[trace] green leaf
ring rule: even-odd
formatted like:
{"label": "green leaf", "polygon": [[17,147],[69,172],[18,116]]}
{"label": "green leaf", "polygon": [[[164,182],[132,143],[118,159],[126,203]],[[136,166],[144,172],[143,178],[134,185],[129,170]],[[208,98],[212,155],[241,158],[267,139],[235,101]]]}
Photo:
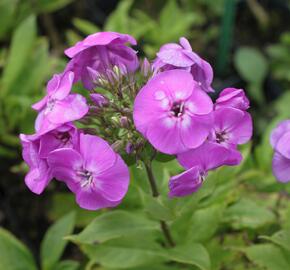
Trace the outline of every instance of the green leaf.
{"label": "green leaf", "polygon": [[139,214],[135,212],[131,213],[121,210],[115,210],[113,211],[107,212],[99,216],[90,223],[83,231],[78,234],[67,237],[67,239],[77,243],[92,244],[97,242],[101,243],[119,237],[133,234],[137,232],[141,233],[146,231],[159,230],[159,223],[155,222],[149,220]]}
{"label": "green leaf", "polygon": [[111,13],[106,21],[106,23],[104,29],[107,31],[115,31],[127,33],[128,31],[129,26],[130,22],[130,17],[128,14],[130,9],[133,4],[133,0],[122,0],[124,1],[120,1],[116,9]]}
{"label": "green leaf", "polygon": [[194,243],[193,243],[183,246],[178,246],[174,248],[169,250],[169,258],[174,261],[182,263],[194,265],[195,266],[202,270],[209,270],[211,267],[210,258],[208,253],[206,249],[200,244]]}
{"label": "green leaf", "polygon": [[36,27],[35,18],[32,14],[31,16],[24,20],[18,27],[14,33],[12,39],[11,47],[7,63],[4,70],[3,75],[3,83],[2,96],[4,96],[7,92],[11,90],[10,88],[15,79],[19,76],[22,71],[26,68],[27,60],[32,49],[36,36]]}
{"label": "green leaf", "polygon": [[254,229],[273,223],[275,220],[275,215],[271,211],[264,207],[259,205],[255,202],[249,199],[244,198],[239,201],[227,209],[224,214],[224,220],[230,224],[233,228],[238,229],[249,228]]}
{"label": "green leaf", "polygon": [[11,26],[14,21],[14,15],[17,5],[17,0],[2,0],[0,3],[0,39],[4,36]]}
{"label": "green leaf", "polygon": [[76,19],[73,19],[73,23],[76,28],[83,33],[87,35],[89,35],[100,31],[100,28],[90,22],[89,21],[78,18],[74,18]]}
{"label": "green leaf", "polygon": [[202,209],[195,211],[189,223],[189,229],[188,234],[186,238],[187,243],[199,241],[204,241],[210,239],[214,234],[219,226],[219,222],[220,222],[223,214],[224,208],[224,207],[225,206],[216,204],[210,207]]}
{"label": "green leaf", "polygon": [[268,236],[262,236],[261,238],[268,240],[272,242],[285,249],[286,250],[290,251],[290,230],[282,230],[275,233],[275,234],[270,237]]}
{"label": "green leaf", "polygon": [[139,266],[156,264],[168,260],[167,254],[166,250],[161,248],[154,240],[151,235],[146,234],[137,234],[130,237],[122,237],[118,239],[109,240],[109,241],[103,244],[97,245],[87,245],[83,246],[84,252],[88,255],[90,259],[97,263],[101,264],[103,266],[111,268],[126,269]]}
{"label": "green leaf", "polygon": [[235,66],[240,74],[246,81],[254,83],[261,83],[264,79],[266,75],[268,68],[268,63],[266,59],[260,51],[254,48],[248,47],[240,47],[236,52],[234,56],[234,62]]}
{"label": "green leaf", "polygon": [[[25,97],[29,96],[33,96],[42,92],[40,91],[44,84],[50,71],[51,73],[51,58],[48,53],[48,41],[44,38],[39,38],[35,43],[33,47],[33,52],[27,60],[27,64],[30,68],[24,72],[21,72],[11,85],[13,90],[13,94],[21,95]],[[29,110],[31,103],[31,99],[30,101]]]}
{"label": "green leaf", "polygon": [[18,240],[9,232],[1,228],[0,229],[0,269],[7,270],[27,270],[25,269],[33,270],[37,269],[32,255],[28,249]]}
{"label": "green leaf", "polygon": [[78,262],[70,260],[65,260],[60,262],[55,266],[54,270],[78,270],[80,265]]}
{"label": "green leaf", "polygon": [[250,247],[243,249],[243,250],[248,258],[250,260],[255,264],[259,266],[264,267],[268,270],[283,270],[290,269],[290,265],[289,261],[278,247],[275,246],[270,244],[262,244],[258,245],[254,245]]}
{"label": "green leaf", "polygon": [[139,191],[142,197],[142,199],[144,203],[144,210],[147,211],[151,218],[152,218],[156,220],[161,220],[168,221],[172,220],[176,217],[175,216],[172,210],[167,207],[163,202],[161,197],[160,196],[157,198],[144,192],[144,191],[139,188]]}
{"label": "green leaf", "polygon": [[43,240],[41,244],[41,258],[42,268],[45,270],[53,269],[58,261],[60,259],[67,244],[67,241],[63,239],[66,236],[72,232],[74,227],[75,221],[75,213],[71,212],[63,217],[51,226],[46,233]]}

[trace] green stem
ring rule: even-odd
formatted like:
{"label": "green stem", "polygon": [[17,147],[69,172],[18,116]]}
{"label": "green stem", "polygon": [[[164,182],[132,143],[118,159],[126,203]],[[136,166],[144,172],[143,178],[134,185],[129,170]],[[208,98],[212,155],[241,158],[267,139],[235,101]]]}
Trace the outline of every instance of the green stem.
{"label": "green stem", "polygon": [[[158,190],[157,184],[153,172],[151,164],[151,160],[150,162],[144,162],[147,174],[151,189],[152,195],[155,198],[159,196],[160,194]],[[168,244],[170,247],[174,247],[175,245],[175,243],[172,237],[169,227],[165,221],[161,220],[160,221],[160,226],[166,240],[167,240]]]}

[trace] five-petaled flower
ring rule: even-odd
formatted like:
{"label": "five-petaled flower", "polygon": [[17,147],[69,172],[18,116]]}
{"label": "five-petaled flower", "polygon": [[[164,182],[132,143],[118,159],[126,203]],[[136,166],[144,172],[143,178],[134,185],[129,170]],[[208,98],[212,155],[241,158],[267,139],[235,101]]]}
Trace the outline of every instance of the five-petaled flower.
{"label": "five-petaled flower", "polygon": [[139,92],[135,100],[133,115],[135,125],[138,131],[142,133],[155,148],[160,151],[169,154],[176,154],[199,146],[205,141],[209,134],[212,125],[211,114],[213,108],[213,104],[209,96],[202,90],[189,73],[183,70],[169,70],[161,73],[152,78]]}

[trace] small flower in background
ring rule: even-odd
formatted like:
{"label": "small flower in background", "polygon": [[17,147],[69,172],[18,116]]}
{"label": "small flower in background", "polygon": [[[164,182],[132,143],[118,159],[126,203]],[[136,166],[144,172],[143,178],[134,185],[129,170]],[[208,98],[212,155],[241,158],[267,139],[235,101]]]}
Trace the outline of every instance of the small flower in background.
{"label": "small flower in background", "polygon": [[87,37],[66,50],[65,53],[71,60],[66,67],[66,71],[73,71],[75,74],[74,82],[81,80],[85,88],[92,90],[95,86],[93,82],[91,72],[87,69],[89,68],[96,71],[100,74],[106,76],[108,71],[112,70],[113,66],[124,67],[124,72],[133,72],[139,67],[139,62],[136,55],[136,51],[126,45],[127,42],[133,45],[137,44],[136,40],[130,35],[113,32],[98,32]]}
{"label": "small flower in background", "polygon": [[249,101],[244,92],[242,89],[230,88],[226,88],[220,93],[218,98],[215,103],[215,108],[217,109],[221,107],[231,107],[236,108],[242,110],[247,110],[249,107]]}
{"label": "small flower in background", "polygon": [[210,114],[212,110],[213,106],[211,99],[205,92],[201,90],[198,84],[194,81],[189,73],[183,70],[169,70],[161,73],[152,78],[139,92],[135,100],[133,113],[134,121],[137,130],[141,132],[158,151],[169,154],[176,154],[201,145],[206,139],[209,134],[211,127],[211,118]]}
{"label": "small flower in background", "polygon": [[48,162],[52,170],[52,175],[58,179],[65,182],[71,191],[75,193],[77,203],[83,208],[91,210],[95,210],[106,207],[113,207],[119,204],[125,195],[127,191],[129,183],[129,171],[126,165],[119,155],[114,152],[108,144],[102,139],[96,136],[80,134],[80,146],[79,151],[74,149],[64,148],[51,152],[48,158]]}
{"label": "small flower in background", "polygon": [[62,126],[43,135],[36,134],[30,135],[21,134],[20,138],[23,149],[23,158],[28,165],[30,169],[28,173],[25,178],[25,182],[31,191],[37,194],[41,194],[52,178],[51,170],[47,163],[47,158],[50,152],[62,147],[71,148],[76,147],[78,144],[77,129],[71,124],[67,124]]}
{"label": "small flower in background", "polygon": [[274,154],[272,164],[273,173],[277,180],[281,182],[286,182],[290,181],[290,120],[285,120],[280,123],[271,133],[270,142],[274,150]]}
{"label": "small flower in background", "polygon": [[213,79],[213,71],[211,65],[196,54],[192,50],[191,46],[186,38],[182,37],[180,40],[180,45],[175,43],[171,43],[163,45],[160,49],[154,62],[152,66],[155,73],[161,72],[166,70],[177,69],[182,69],[186,70],[191,73],[195,81],[200,85],[201,89],[207,92],[214,92],[211,86]]}

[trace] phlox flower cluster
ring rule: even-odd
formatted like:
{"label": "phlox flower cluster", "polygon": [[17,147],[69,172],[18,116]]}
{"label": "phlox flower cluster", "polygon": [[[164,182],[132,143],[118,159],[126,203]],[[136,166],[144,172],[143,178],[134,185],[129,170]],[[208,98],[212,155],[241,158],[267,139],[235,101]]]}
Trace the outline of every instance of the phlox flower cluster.
{"label": "phlox flower cluster", "polygon": [[[175,156],[186,171],[169,179],[169,197],[189,195],[200,188],[209,171],[224,165],[237,165],[243,160],[237,146],[249,141],[252,135],[252,120],[248,111],[249,101],[242,89],[228,88],[222,91],[214,103],[208,93],[214,92],[212,87],[213,71],[209,63],[193,52],[189,43],[185,38],[180,38],[180,44],[170,43],[161,47],[151,64],[147,59],[139,60],[136,51],[128,45],[136,45],[136,40],[129,35],[112,32],[100,32],[89,36],[64,52],[70,59],[62,73],[55,74],[47,84],[45,97],[31,107],[39,113],[35,122],[35,134],[29,135],[21,134],[20,138],[23,146],[23,158],[29,167],[25,182],[29,189],[36,194],[41,194],[54,178],[64,183],[76,196],[77,203],[85,209],[94,210],[106,207],[113,207],[119,204],[127,192],[130,179],[128,165],[144,158],[143,152],[148,142],[155,151]],[[88,92],[86,97],[78,93],[73,93],[74,84],[81,84]]]}

